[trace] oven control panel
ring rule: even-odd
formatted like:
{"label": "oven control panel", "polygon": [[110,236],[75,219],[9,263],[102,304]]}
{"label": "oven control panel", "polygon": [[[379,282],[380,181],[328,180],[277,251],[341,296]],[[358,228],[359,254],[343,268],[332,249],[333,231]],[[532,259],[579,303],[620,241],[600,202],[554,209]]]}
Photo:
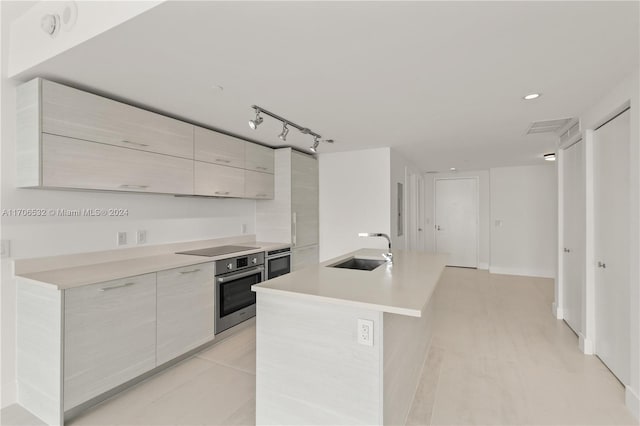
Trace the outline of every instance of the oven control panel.
{"label": "oven control panel", "polygon": [[243,256],[239,256],[222,260],[216,261],[216,274],[218,275],[247,268],[253,267],[264,264],[264,252]]}

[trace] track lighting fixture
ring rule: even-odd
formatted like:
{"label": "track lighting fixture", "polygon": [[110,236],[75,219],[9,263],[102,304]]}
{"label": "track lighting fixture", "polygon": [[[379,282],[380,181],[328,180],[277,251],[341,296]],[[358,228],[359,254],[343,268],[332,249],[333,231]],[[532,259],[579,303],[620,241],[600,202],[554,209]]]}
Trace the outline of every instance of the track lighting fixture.
{"label": "track lighting fixture", "polygon": [[286,141],[287,136],[291,126],[301,133],[307,135],[311,135],[314,139],[313,145],[309,149],[316,154],[320,142],[334,143],[332,139],[321,140],[322,136],[306,127],[303,127],[256,105],[251,106],[255,111],[256,115],[255,119],[249,121],[249,126],[255,130],[263,121],[261,114],[266,115],[282,122],[283,126],[282,131],[278,136],[282,141]]}
{"label": "track lighting fixture", "polygon": [[317,153],[317,150],[319,143],[320,142],[318,136],[314,137],[314,141],[313,145],[309,148],[312,152]]}
{"label": "track lighting fixture", "polygon": [[253,129],[255,130],[263,121],[263,119],[260,115],[261,111],[262,113],[261,109],[257,108],[255,108],[256,114],[256,116],[254,120],[250,120],[249,122],[249,126]]}
{"label": "track lighting fixture", "polygon": [[287,126],[287,122],[284,122],[283,124],[283,128],[281,133],[279,136],[279,137],[282,141],[286,141],[287,133],[288,135],[289,130]]}

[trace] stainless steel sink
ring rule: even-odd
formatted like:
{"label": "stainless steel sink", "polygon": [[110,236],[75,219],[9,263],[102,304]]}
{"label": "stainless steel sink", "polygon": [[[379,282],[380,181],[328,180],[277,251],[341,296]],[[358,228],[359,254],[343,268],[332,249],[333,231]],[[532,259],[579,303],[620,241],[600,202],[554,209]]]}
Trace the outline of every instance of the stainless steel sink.
{"label": "stainless steel sink", "polygon": [[358,258],[353,257],[332,265],[327,265],[330,267],[361,270],[370,271],[378,267],[386,262],[386,260],[366,259]]}

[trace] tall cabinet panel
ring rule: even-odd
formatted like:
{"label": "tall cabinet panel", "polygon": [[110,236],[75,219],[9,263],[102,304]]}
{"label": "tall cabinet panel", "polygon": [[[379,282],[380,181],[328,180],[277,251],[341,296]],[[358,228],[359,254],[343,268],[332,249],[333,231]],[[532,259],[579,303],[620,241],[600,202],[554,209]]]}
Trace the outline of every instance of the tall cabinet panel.
{"label": "tall cabinet panel", "polygon": [[318,263],[319,257],[318,243],[319,239],[319,214],[318,163],[314,157],[294,151],[290,148],[282,148],[275,151],[275,188],[273,200],[258,201],[256,207],[256,234],[258,239],[265,241],[277,241],[288,242],[292,244],[292,269],[296,270]]}
{"label": "tall cabinet panel", "polygon": [[564,319],[576,333],[583,334],[583,296],[585,289],[585,234],[586,230],[585,217],[585,189],[584,154],[584,142],[580,141],[563,150],[563,207],[564,211],[563,226],[563,238],[564,242],[563,253],[563,307]]}

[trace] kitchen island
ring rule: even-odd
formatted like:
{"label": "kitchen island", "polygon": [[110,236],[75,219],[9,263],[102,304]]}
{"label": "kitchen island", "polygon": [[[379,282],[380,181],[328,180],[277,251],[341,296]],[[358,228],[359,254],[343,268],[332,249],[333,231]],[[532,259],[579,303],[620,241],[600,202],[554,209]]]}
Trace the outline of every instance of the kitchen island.
{"label": "kitchen island", "polygon": [[383,250],[363,249],[281,277],[252,286],[257,295],[256,424],[404,424],[411,405],[431,339],[433,305],[431,298],[446,263],[446,256],[427,252],[394,251],[393,264],[385,263],[370,271],[331,267],[350,258],[382,259]]}

